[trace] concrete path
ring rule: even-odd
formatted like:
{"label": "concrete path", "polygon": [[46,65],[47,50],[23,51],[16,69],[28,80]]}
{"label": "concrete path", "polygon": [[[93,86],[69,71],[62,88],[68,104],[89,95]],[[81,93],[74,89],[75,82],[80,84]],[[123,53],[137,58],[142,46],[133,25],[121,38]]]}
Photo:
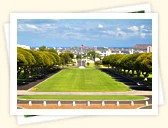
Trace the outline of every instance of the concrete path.
{"label": "concrete path", "polygon": [[132,90],[134,91],[120,92],[38,92],[24,91],[18,90],[17,93],[17,95],[152,95],[152,91],[138,91]]}

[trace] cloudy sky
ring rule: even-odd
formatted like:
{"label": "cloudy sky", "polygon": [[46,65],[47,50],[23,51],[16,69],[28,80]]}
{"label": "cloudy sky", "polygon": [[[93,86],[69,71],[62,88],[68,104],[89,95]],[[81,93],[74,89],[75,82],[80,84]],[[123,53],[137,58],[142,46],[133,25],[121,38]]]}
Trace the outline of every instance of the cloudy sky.
{"label": "cloudy sky", "polygon": [[132,19],[122,19],[118,20],[110,19],[88,19],[83,20],[81,19],[65,20],[61,20],[33,19],[19,19],[18,22],[18,44],[22,44],[30,46],[36,47],[44,45],[50,47],[69,47],[85,45],[86,46],[94,46],[117,47],[130,47],[140,43],[152,43],[152,20],[150,19],[136,19],[138,20]]}

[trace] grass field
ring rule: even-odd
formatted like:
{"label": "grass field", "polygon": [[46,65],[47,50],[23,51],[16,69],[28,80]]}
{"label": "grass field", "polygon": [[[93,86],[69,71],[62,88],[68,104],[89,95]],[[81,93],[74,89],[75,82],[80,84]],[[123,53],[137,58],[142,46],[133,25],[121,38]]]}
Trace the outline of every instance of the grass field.
{"label": "grass field", "polygon": [[86,67],[90,68],[94,68],[95,66],[95,64],[93,63],[89,63],[89,66]]}
{"label": "grass field", "polygon": [[146,98],[144,96],[140,96],[126,95],[26,95],[24,96],[18,96],[18,99],[27,100],[39,99],[44,100],[44,99],[51,100],[142,100]]}
{"label": "grass field", "polygon": [[111,92],[120,91],[118,92],[128,91],[130,90],[129,87],[124,84],[125,83],[119,82],[117,81],[107,74],[97,69],[93,68],[80,69],[76,68],[70,68],[68,69],[64,69],[57,73],[56,74],[45,81],[40,83],[36,86],[31,89],[31,91],[44,92]]}

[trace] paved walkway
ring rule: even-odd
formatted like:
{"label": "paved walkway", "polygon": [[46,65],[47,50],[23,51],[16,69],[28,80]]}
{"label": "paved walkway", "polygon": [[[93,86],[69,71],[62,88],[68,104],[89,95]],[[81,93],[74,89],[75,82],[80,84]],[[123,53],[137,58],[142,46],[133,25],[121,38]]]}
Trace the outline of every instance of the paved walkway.
{"label": "paved walkway", "polygon": [[18,90],[17,93],[17,95],[152,95],[152,91],[138,91],[132,90],[134,91],[120,92],[34,92],[26,91]]}

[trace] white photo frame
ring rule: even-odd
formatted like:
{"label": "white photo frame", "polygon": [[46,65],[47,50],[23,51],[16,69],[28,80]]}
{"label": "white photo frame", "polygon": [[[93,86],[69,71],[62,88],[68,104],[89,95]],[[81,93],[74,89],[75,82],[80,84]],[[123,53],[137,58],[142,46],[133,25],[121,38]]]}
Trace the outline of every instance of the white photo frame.
{"label": "white photo frame", "polygon": [[[132,10],[132,12],[136,11],[143,10],[148,13],[149,12],[151,12],[150,4],[138,4],[136,5],[126,6],[122,7],[103,9],[97,10],[93,10],[90,12],[112,12],[114,11],[119,13],[120,12],[125,12],[126,9],[126,12],[131,12]],[[52,117],[54,116],[32,116],[28,117],[22,116],[17,116],[17,120],[18,124],[26,124],[40,122],[55,120],[58,120]],[[163,105],[164,103],[162,88],[162,83],[160,73],[159,76],[159,105]],[[6,44],[8,55],[9,53],[9,25],[7,24],[4,25],[5,29],[5,35],[7,42],[7,44]],[[45,118],[46,117],[48,118]]]}
{"label": "white photo frame", "polygon": [[151,13],[151,8],[150,4],[146,3],[142,4],[140,4],[125,6],[111,8],[101,9],[89,11],[92,12],[103,12],[107,13],[107,12],[111,13],[111,12],[115,13],[130,12],[135,12],[144,11],[146,13]]}
{"label": "white photo frame", "polygon": [[[58,118],[54,119],[56,118],[52,116],[47,117],[49,116],[31,116],[27,117],[23,116],[17,116],[17,120],[18,124],[26,124],[40,122],[55,120],[58,120]],[[138,9],[140,10],[144,10],[146,14],[146,12],[151,12],[151,9],[149,8],[150,6],[150,4],[139,4],[137,5],[133,5],[124,7],[120,7],[119,6],[119,10],[118,7],[117,10],[120,12],[124,12],[123,9],[124,8],[125,11],[125,8],[128,12],[131,11],[138,11],[137,8],[138,5]],[[160,93],[159,98],[159,105],[164,103],[162,91],[162,86],[160,78],[161,78],[159,74],[159,95]],[[9,54],[9,25],[7,24],[5,24],[5,35],[7,42],[7,50]],[[101,8],[100,12],[103,11],[114,12],[112,11],[116,9],[116,8],[112,8],[103,10]],[[99,12],[99,10],[96,11]],[[61,118],[63,117],[61,116],[60,116]]]}
{"label": "white photo frame", "polygon": [[[158,111],[158,32],[158,18],[157,14],[153,13],[149,14],[145,13],[144,14],[128,13],[118,13],[120,14],[114,13],[56,13],[58,14],[50,13],[13,13],[12,15],[11,13],[10,34],[10,67],[11,71],[10,78],[11,85],[10,95],[11,93],[10,101],[11,99],[10,111],[12,115],[26,115],[24,114],[39,115],[157,115]],[[144,110],[145,109],[127,110],[100,110],[96,109],[90,110],[86,109],[84,110],[82,109],[78,110],[66,109],[62,110],[36,109],[32,110],[22,109],[17,109],[17,85],[13,85],[13,83],[17,83],[17,78],[12,76],[16,76],[16,68],[17,64],[16,63],[17,57],[16,53],[17,35],[16,37],[17,29],[17,19],[38,19],[36,18],[43,19],[94,19],[152,19],[152,34],[153,54],[152,58],[153,64],[152,72],[154,73],[152,83],[152,109]]]}
{"label": "white photo frame", "polygon": [[46,116],[33,116],[29,117],[21,116],[17,116],[17,121],[19,125],[28,124],[32,123],[36,123],[48,121],[57,121],[67,119],[71,119],[81,117],[79,116],[50,116],[44,115]]}

